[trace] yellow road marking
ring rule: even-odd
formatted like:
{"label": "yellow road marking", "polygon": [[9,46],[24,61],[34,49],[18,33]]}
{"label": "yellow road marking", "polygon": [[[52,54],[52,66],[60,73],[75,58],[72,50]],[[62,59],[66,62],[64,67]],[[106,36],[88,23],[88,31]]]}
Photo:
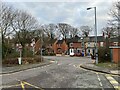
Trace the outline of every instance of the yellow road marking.
{"label": "yellow road marking", "polygon": [[20,82],[20,84],[12,85],[6,86],[2,86],[2,88],[9,88],[17,86],[15,87],[20,86],[22,87],[22,90],[25,90],[25,85],[27,85],[41,90],[45,90],[40,87],[36,86],[24,81],[18,80],[16,80]]}
{"label": "yellow road marking", "polygon": [[109,79],[113,80],[114,79],[110,76],[108,76],[107,79]]}
{"label": "yellow road marking", "polygon": [[43,89],[42,88],[31,84],[27,82],[18,80],[19,81],[21,82],[22,89],[25,90],[24,84],[25,85],[27,85],[41,90],[45,90]]}
{"label": "yellow road marking", "polygon": [[21,86],[23,90],[25,90],[25,89],[24,85],[21,80]]}
{"label": "yellow road marking", "polygon": [[37,88],[40,88],[27,82],[23,81],[25,85],[26,84],[30,86]]}
{"label": "yellow road marking", "polygon": [[119,84],[111,75],[107,74],[105,75],[106,77],[112,85],[116,90],[120,90],[120,88]]}
{"label": "yellow road marking", "polygon": [[14,87],[21,86],[21,84],[17,84],[15,85],[11,85],[7,86],[6,85],[4,86],[3,84],[2,88],[7,88]]}
{"label": "yellow road marking", "polygon": [[120,86],[116,86],[114,87],[116,90],[120,90]]}
{"label": "yellow road marking", "polygon": [[118,85],[119,83],[118,82],[113,80],[114,81],[110,81],[111,83],[116,84]]}

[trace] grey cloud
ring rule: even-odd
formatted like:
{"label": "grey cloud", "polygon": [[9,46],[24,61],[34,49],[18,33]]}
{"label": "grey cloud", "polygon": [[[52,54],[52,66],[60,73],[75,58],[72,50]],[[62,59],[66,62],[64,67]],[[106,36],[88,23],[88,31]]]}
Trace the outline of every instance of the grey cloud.
{"label": "grey cloud", "polygon": [[109,12],[109,8],[111,8],[112,4],[111,2],[98,2],[94,1],[96,2],[71,2],[73,3],[69,2],[66,3],[62,2],[29,2],[23,3],[17,4],[19,3],[13,3],[12,5],[17,8],[28,10],[36,17],[37,17],[40,23],[43,24],[54,23],[65,22],[70,24],[74,26],[88,25],[93,26],[94,26],[94,10],[87,11],[86,8],[91,6],[94,5],[97,7],[97,11],[98,25],[98,32],[100,33],[101,28],[106,25],[107,22],[105,18],[107,17],[107,13]]}

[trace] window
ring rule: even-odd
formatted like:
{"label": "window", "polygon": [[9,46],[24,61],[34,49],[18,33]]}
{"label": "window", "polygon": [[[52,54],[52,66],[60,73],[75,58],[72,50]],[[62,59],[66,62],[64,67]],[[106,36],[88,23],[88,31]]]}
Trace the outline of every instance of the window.
{"label": "window", "polygon": [[62,46],[60,45],[62,44],[58,44],[58,47]]}
{"label": "window", "polygon": [[82,47],[84,47],[84,42],[82,42]]}
{"label": "window", "polygon": [[88,42],[88,47],[90,47],[90,42]]}
{"label": "window", "polygon": [[118,42],[114,42],[114,46],[118,46]]}
{"label": "window", "polygon": [[73,47],[73,43],[70,43],[70,47]]}

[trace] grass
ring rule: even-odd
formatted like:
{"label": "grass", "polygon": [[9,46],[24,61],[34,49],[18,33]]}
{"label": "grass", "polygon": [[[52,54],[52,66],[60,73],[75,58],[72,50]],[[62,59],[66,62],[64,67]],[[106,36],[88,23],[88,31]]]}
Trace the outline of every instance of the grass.
{"label": "grass", "polygon": [[103,67],[101,68],[106,68],[115,70],[116,69],[120,69],[120,67],[118,66],[119,65],[111,62],[106,62],[104,63],[99,63],[95,66]]}

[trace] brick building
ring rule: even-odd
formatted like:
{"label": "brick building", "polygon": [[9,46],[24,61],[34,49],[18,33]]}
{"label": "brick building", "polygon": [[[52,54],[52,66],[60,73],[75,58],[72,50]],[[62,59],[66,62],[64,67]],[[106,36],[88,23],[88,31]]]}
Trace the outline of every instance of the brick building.
{"label": "brick building", "polygon": [[68,48],[68,46],[65,40],[64,39],[62,40],[56,40],[54,44],[53,45],[53,49],[55,54],[65,54],[67,52]]}

